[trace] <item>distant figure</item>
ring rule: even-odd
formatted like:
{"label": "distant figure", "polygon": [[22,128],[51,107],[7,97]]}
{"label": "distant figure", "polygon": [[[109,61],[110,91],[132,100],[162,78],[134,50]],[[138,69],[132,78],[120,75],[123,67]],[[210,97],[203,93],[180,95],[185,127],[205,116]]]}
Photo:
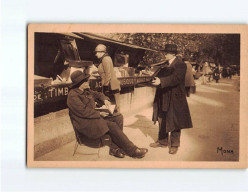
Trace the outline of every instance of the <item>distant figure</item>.
{"label": "distant figure", "polygon": [[232,74],[233,74],[232,70],[228,65],[226,69],[227,77],[231,79],[232,79]]}
{"label": "distant figure", "polygon": [[206,61],[203,66],[203,84],[206,84],[206,77],[209,77],[207,78],[209,82],[211,81],[211,77],[212,71],[210,67],[208,62]]}
{"label": "distant figure", "polygon": [[216,83],[218,83],[220,78],[220,72],[218,66],[216,66],[213,72],[213,77],[215,81],[216,79]]}
{"label": "distant figure", "polygon": [[203,75],[202,74],[203,84],[206,84],[206,80],[207,72],[208,63],[206,61],[203,65],[202,69]]}
{"label": "distant figure", "polygon": [[[169,139],[171,143],[169,149],[169,154],[176,154],[180,145],[181,129],[192,128],[192,123],[185,92],[185,83],[186,65],[180,58],[176,57],[177,51],[177,46],[173,44],[166,44],[164,52],[165,52],[165,56],[169,63],[168,67],[173,68],[174,72],[173,70],[170,75],[160,75],[159,77],[155,77],[153,84],[157,87],[153,105],[153,120],[155,124],[158,120],[159,126],[158,140],[154,143],[150,143],[150,147],[156,148],[161,147],[165,147],[169,146]],[[169,137],[169,132],[170,134],[170,140]]]}
{"label": "distant figure", "polygon": [[195,86],[195,85],[192,69],[192,65],[189,63],[191,62],[185,61],[185,63],[187,66],[187,68],[185,78],[185,85],[186,93],[187,97],[190,97],[190,91],[191,87]]}
{"label": "distant figure", "polygon": [[192,66],[192,72],[194,80],[197,79],[196,76],[196,72],[195,67]]}
{"label": "distant figure", "polygon": [[139,148],[133,144],[123,132],[122,130],[123,124],[123,116],[121,115],[106,118],[107,114],[106,112],[101,112],[96,110],[95,102],[100,101],[108,107],[110,105],[109,98],[102,93],[94,91],[90,89],[88,79],[90,75],[85,73],[81,71],[74,71],[71,76],[72,84],[70,87],[71,89],[68,95],[67,100],[67,104],[69,108],[69,113],[72,123],[73,127],[81,134],[87,137],[87,138],[96,139],[100,138],[106,134],[110,135],[112,142],[110,149],[109,154],[119,158],[124,158],[126,154],[134,158],[143,158],[148,151],[146,148]]}
{"label": "distant figure", "polygon": [[116,76],[114,69],[113,63],[111,57],[108,55],[107,50],[105,45],[101,44],[99,44],[95,49],[95,53],[96,57],[100,60],[99,62],[98,71],[100,76],[102,80],[103,89],[103,93],[108,96],[110,95],[114,95],[116,105],[116,109],[119,114],[120,112],[120,92],[121,88],[120,87],[120,83]]}

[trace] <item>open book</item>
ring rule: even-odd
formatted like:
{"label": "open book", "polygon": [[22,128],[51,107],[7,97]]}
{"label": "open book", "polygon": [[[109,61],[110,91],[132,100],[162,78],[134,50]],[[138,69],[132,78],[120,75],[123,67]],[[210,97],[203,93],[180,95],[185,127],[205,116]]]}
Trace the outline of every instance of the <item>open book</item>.
{"label": "open book", "polygon": [[105,112],[111,114],[109,115],[113,115],[116,105],[109,105],[108,109],[106,105],[101,106],[103,107],[95,108],[95,109],[101,112]]}
{"label": "open book", "polygon": [[164,61],[156,64],[153,64],[151,68],[151,69],[152,74],[153,72],[152,77],[160,77],[158,78],[168,76],[172,74],[174,70],[174,68],[168,66],[168,61]]}

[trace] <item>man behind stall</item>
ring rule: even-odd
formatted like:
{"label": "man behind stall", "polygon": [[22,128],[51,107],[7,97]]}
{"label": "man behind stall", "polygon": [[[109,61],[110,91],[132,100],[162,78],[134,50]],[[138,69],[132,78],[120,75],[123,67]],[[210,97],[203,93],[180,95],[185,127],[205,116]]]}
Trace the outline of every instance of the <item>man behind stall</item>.
{"label": "man behind stall", "polygon": [[95,104],[96,100],[100,101],[108,107],[110,105],[109,98],[102,93],[97,92],[90,89],[88,79],[90,75],[86,74],[81,71],[76,71],[72,73],[71,78],[72,82],[71,89],[68,95],[67,104],[69,108],[69,115],[70,115],[73,127],[81,134],[91,139],[97,139],[102,137],[103,135],[108,134],[110,135],[112,142],[109,154],[120,158],[124,158],[126,154],[134,158],[143,158],[148,151],[147,149],[143,148],[139,148],[133,144],[123,132],[122,129],[123,120],[123,116],[121,115],[106,118],[107,114],[106,113],[95,110]]}
{"label": "man behind stall", "polygon": [[169,146],[169,132],[171,144],[169,148],[169,154],[176,154],[180,145],[181,129],[192,128],[192,123],[187,101],[185,91],[185,84],[186,64],[178,57],[176,57],[177,51],[177,46],[173,44],[166,44],[164,52],[165,52],[165,56],[169,63],[168,67],[174,70],[168,75],[164,74],[160,74],[159,78],[155,77],[153,84],[157,86],[157,88],[153,105],[153,120],[155,124],[157,120],[159,124],[159,132],[158,139],[155,143],[151,143],[150,147],[156,148],[161,147],[165,147]]}

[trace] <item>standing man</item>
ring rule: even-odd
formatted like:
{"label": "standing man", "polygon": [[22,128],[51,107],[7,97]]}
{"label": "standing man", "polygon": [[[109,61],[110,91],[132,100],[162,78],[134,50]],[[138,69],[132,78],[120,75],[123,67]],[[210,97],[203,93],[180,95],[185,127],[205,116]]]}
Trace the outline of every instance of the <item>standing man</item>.
{"label": "standing man", "polygon": [[192,128],[192,123],[185,92],[185,83],[186,65],[180,58],[176,57],[177,51],[177,46],[174,44],[166,44],[164,49],[166,59],[169,61],[169,67],[175,70],[169,75],[160,75],[160,78],[156,77],[153,83],[157,88],[153,105],[153,120],[155,124],[157,120],[159,124],[159,132],[158,139],[155,143],[151,143],[150,146],[154,148],[161,147],[168,147],[169,133],[170,133],[171,146],[169,149],[169,154],[176,154],[180,145],[181,129],[188,128]]}
{"label": "standing man", "polygon": [[95,54],[99,61],[98,71],[100,76],[102,80],[103,92],[106,96],[107,95],[106,92],[111,92],[111,95],[114,95],[116,105],[116,109],[120,114],[120,83],[116,76],[114,69],[113,63],[111,57],[108,55],[107,50],[105,45],[101,44],[99,44],[95,49]]}

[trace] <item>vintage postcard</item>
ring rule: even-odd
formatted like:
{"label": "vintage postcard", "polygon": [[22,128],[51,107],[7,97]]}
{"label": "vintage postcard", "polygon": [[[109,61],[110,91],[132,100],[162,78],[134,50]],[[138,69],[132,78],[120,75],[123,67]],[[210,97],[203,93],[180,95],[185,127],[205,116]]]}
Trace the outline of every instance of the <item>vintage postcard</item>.
{"label": "vintage postcard", "polygon": [[247,168],[247,100],[248,26],[244,25],[176,25],[154,24],[28,24],[28,55],[27,152],[27,167],[71,167],[94,168]]}

